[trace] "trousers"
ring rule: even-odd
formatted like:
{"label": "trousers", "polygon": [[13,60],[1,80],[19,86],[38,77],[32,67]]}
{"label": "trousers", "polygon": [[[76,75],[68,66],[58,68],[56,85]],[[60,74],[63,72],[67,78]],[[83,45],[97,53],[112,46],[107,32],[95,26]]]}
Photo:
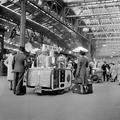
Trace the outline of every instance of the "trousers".
{"label": "trousers", "polygon": [[23,85],[23,81],[24,73],[20,72],[15,72],[14,75],[14,89],[13,90],[14,94],[18,94],[16,95],[22,94]]}

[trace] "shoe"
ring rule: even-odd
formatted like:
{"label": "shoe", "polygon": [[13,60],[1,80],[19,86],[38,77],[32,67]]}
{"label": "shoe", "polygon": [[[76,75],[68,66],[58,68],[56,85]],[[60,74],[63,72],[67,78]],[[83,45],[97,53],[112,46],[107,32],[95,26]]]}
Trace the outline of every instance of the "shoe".
{"label": "shoe", "polygon": [[10,92],[11,91],[14,89],[10,88]]}
{"label": "shoe", "polygon": [[13,90],[13,94],[16,94],[16,91]]}

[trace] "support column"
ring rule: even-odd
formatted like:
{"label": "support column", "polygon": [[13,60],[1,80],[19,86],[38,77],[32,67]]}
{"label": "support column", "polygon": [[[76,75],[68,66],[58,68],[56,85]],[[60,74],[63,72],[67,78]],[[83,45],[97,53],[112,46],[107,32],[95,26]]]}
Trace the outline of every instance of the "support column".
{"label": "support column", "polygon": [[90,41],[89,46],[88,50],[89,48],[89,56],[92,61],[93,59],[93,54],[92,51],[93,53],[92,48],[93,47],[92,44],[93,40],[92,42],[92,37],[93,36],[89,35],[89,39]]}
{"label": "support column", "polygon": [[25,6],[26,2],[26,0],[22,0],[20,1],[21,3],[21,16],[20,29],[20,46],[25,47],[25,37],[26,23],[26,12],[25,8],[26,4]]}
{"label": "support column", "polygon": [[3,60],[4,48],[4,29],[0,28],[0,60]]}
{"label": "support column", "polygon": [[91,49],[92,40],[90,38],[89,48],[88,46],[89,52],[89,56],[90,60],[92,60]]}
{"label": "support column", "polygon": [[7,74],[7,72],[5,68],[4,61],[4,36],[6,31],[4,27],[0,25],[0,76],[3,76]]}

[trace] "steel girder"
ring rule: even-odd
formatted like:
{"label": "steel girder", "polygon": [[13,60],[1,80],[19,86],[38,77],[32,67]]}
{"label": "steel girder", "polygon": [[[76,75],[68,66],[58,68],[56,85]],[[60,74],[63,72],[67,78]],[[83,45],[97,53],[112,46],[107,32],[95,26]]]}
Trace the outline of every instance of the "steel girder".
{"label": "steel girder", "polygon": [[[86,44],[90,43],[89,42],[89,39],[85,36],[81,34],[81,33],[77,31],[76,27],[74,27],[73,22],[70,18],[69,20],[64,17],[64,12],[64,8],[61,9],[63,9],[63,13],[62,11],[59,15],[58,13],[57,14],[55,13],[57,11],[58,12],[59,11],[57,10],[54,12],[53,9],[53,6],[56,4],[54,3],[58,1],[54,0],[52,0],[52,3],[50,7],[49,7],[48,3],[44,2],[43,4],[44,5],[40,7],[37,3],[32,1],[33,0],[28,0],[29,3],[33,5],[34,5],[44,13],[49,16],[54,20],[60,24],[66,29],[69,31],[64,31],[64,29],[63,29],[59,27],[58,26],[59,31],[61,31],[64,37],[65,36],[64,40],[65,39],[69,39],[68,42],[68,46],[69,44],[69,40],[73,43],[71,44],[79,45],[81,44],[77,44],[81,42],[82,45],[82,42]],[[55,26],[55,27],[59,25],[54,25],[55,24],[51,25],[54,27]],[[56,5],[56,10],[57,8],[57,7]],[[84,47],[84,44],[83,45]]]}
{"label": "steel girder", "polygon": [[[112,21],[113,16],[112,15],[120,14],[119,10],[118,12],[112,12],[112,13],[108,10],[109,4],[108,6],[106,5],[110,3],[104,4],[102,2],[102,6],[100,6],[98,7],[97,5],[98,9],[100,9],[102,7],[103,10],[104,8],[105,13],[102,12],[101,14],[100,12],[98,13],[97,14],[95,10],[96,6],[95,4],[92,4],[92,6],[86,5],[81,7],[83,7],[83,8],[78,15],[70,15],[72,16],[68,15],[65,17],[70,17],[74,18],[72,17],[80,18],[78,17],[82,18],[82,17],[87,20],[89,19],[90,23],[87,23],[89,24],[82,26],[78,26],[82,28],[85,27],[91,27],[89,28],[98,27],[100,28],[101,26],[103,30],[103,27],[108,27],[109,25],[113,25],[116,26],[114,25],[118,26],[118,24],[114,24],[113,19]],[[110,24],[108,24],[108,26],[103,24],[102,19],[103,21],[102,17],[104,16],[104,18],[108,18],[110,22]],[[120,2],[114,2],[115,4],[112,3],[112,6],[111,4],[109,5],[113,7],[117,6],[119,9],[119,6]],[[91,11],[91,15],[90,13],[85,15],[80,15],[83,13],[83,9],[89,11]],[[98,23],[96,23],[92,24],[92,20],[95,20],[96,19]],[[115,32],[115,29],[114,30]]]}
{"label": "steel girder", "polygon": [[[64,17],[64,13],[60,14],[58,14],[58,9],[56,5],[56,3],[58,4],[57,0],[49,0],[51,1],[51,5],[50,5],[45,1],[49,1],[48,0],[44,0],[44,5],[43,3],[40,7],[39,5],[39,3],[40,5],[39,0],[28,0],[26,10],[27,11],[26,14],[29,19],[35,20],[35,18],[41,11],[47,15],[48,15],[51,20],[51,23],[50,20],[46,19],[45,20],[44,18],[45,22],[40,22],[52,32],[56,34],[60,39],[65,39],[70,38],[67,36],[71,36],[70,39],[76,39],[77,40],[72,42],[75,44],[78,44],[78,42],[83,42],[79,39],[85,39],[83,40],[89,42],[89,41],[87,37],[82,35],[77,31],[76,27],[74,27],[72,23],[73,23],[73,20],[70,20],[70,17],[69,20]],[[20,13],[20,5],[19,0],[15,0],[11,1],[8,1],[4,3],[5,7],[6,7],[15,11],[18,13]],[[75,36],[79,36],[78,37],[74,37],[72,38],[72,35],[73,33],[77,35]],[[30,10],[29,8],[28,10],[28,6],[32,9]],[[58,25],[59,24],[61,24],[61,26]],[[57,25],[55,23],[58,23]],[[61,7],[63,10],[62,6]],[[40,21],[35,21],[38,22]],[[68,43],[69,45],[69,40]],[[46,25],[45,23],[46,21]],[[57,22],[54,22],[55,21]]]}

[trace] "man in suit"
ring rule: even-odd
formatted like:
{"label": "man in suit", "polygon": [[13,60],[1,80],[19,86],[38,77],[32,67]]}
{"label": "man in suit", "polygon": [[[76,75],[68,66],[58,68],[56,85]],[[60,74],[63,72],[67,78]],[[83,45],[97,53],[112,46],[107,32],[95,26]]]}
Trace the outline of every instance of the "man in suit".
{"label": "man in suit", "polygon": [[110,71],[110,67],[109,64],[106,63],[108,62],[104,61],[103,66],[102,64],[101,68],[103,71],[103,80],[104,82],[109,80],[109,75],[106,73]]}
{"label": "man in suit", "polygon": [[19,50],[19,52],[14,56],[12,64],[14,75],[14,91],[13,89],[14,93],[14,94],[19,95],[25,94],[23,92],[23,78],[25,70],[26,62],[26,55],[24,54],[25,50],[24,47],[20,47]]}

